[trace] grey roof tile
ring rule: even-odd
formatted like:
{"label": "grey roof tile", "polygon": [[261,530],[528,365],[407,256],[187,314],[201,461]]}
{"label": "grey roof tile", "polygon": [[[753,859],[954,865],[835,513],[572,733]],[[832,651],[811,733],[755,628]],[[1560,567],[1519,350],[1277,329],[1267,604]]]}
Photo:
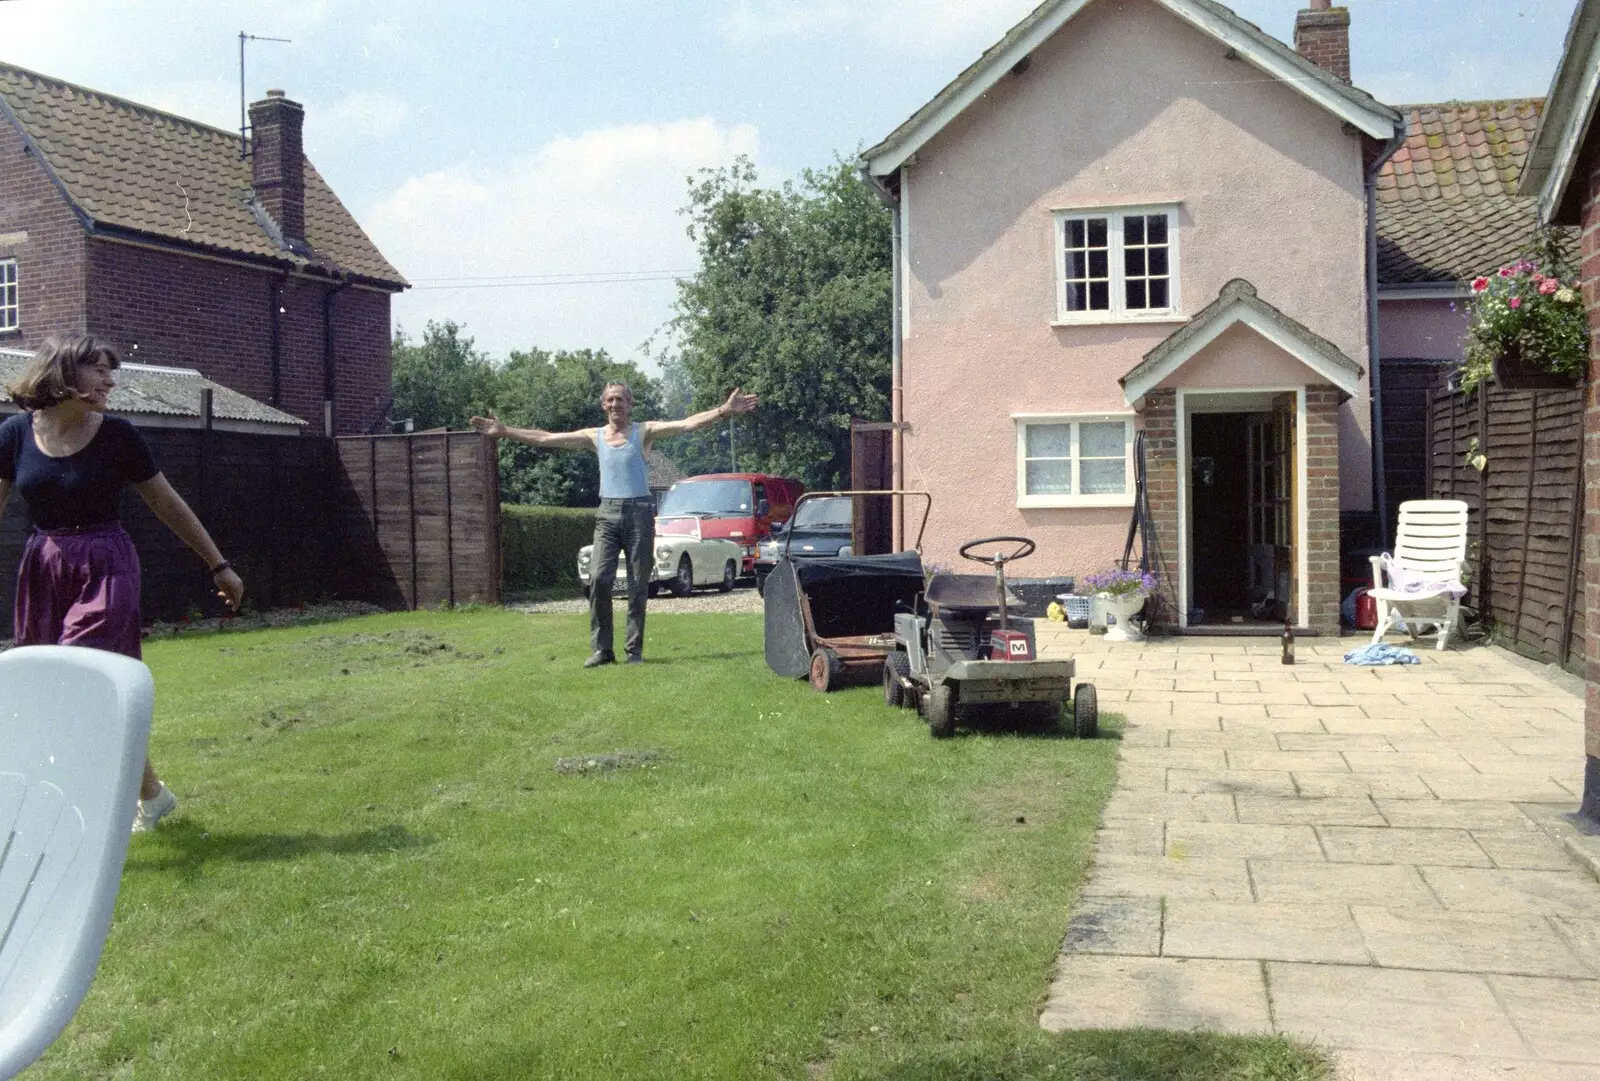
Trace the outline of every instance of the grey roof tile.
{"label": "grey roof tile", "polygon": [[[125,363],[116,372],[116,386],[108,400],[108,410],[114,414],[198,418],[201,414],[201,392],[208,387],[213,391],[213,416],[219,421],[243,421],[303,428],[305,421],[211,381],[195,370]],[[32,354],[18,350],[0,349],[0,386],[19,376]],[[9,405],[9,395],[2,395],[3,400]]]}

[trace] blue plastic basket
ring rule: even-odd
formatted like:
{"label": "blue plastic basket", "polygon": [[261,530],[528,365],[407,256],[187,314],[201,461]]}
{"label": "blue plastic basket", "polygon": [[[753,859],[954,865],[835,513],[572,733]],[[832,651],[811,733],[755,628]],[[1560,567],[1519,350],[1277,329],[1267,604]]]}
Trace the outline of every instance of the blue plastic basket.
{"label": "blue plastic basket", "polygon": [[1077,629],[1082,629],[1088,626],[1092,607],[1092,598],[1073,594],[1061,594],[1057,599],[1062,603],[1066,613],[1068,626]]}

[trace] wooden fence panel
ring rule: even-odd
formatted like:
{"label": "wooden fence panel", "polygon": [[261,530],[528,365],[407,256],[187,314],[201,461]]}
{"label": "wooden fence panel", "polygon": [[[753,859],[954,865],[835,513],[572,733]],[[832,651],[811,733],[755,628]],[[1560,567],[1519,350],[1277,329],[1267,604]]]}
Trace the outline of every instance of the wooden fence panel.
{"label": "wooden fence panel", "polygon": [[[1533,657],[1576,669],[1581,665],[1586,629],[1582,608],[1581,553],[1583,398],[1580,390],[1506,391],[1494,387],[1471,395],[1438,391],[1429,404],[1429,488],[1434,498],[1463,498],[1471,508],[1474,572],[1468,601],[1507,646]],[[1475,442],[1487,461],[1481,473],[1467,461]]]}
{"label": "wooden fence panel", "polygon": [[355,497],[344,500],[340,528],[347,534],[349,548],[369,553],[366,569],[351,574],[369,579],[361,590],[385,597],[391,606],[412,608],[471,602],[498,603],[500,598],[499,513],[498,467],[491,446],[478,434],[434,432],[392,436],[344,437],[335,440],[345,484]]}
{"label": "wooden fence panel", "polygon": [[[335,597],[399,608],[500,599],[499,473],[491,446],[474,432],[330,439],[184,429],[141,428],[168,480],[189,503],[246,582],[247,601],[260,608],[285,607]],[[143,573],[142,609],[146,620],[179,618],[194,612],[211,615],[223,611],[205,566],[129,491],[120,514],[139,551]],[[20,498],[12,498],[0,520],[0,638],[9,635],[16,569],[30,526]]]}

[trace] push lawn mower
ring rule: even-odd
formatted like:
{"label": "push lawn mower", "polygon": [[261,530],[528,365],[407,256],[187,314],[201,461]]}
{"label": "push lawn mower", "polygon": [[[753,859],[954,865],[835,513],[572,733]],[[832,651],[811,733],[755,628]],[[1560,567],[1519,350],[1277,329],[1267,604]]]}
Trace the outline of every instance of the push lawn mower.
{"label": "push lawn mower", "polygon": [[[1010,606],[1022,603],[1005,585],[1005,565],[1033,554],[1035,543],[1027,538],[1001,536],[970,541],[959,549],[962,557],[994,567],[994,576],[938,573],[928,582],[923,600],[925,611],[898,611],[895,616],[895,648],[885,657],[883,678],[887,704],[919,709],[935,739],[952,736],[958,721],[972,719],[983,707],[1021,711],[1027,719],[1048,725],[1057,721],[1070,698],[1073,733],[1082,739],[1095,737],[1098,723],[1097,694],[1092,684],[1079,682],[1073,695],[1074,660],[1038,660],[1033,619],[1010,616]],[[974,550],[994,545],[1016,545],[1012,551],[977,555]]]}

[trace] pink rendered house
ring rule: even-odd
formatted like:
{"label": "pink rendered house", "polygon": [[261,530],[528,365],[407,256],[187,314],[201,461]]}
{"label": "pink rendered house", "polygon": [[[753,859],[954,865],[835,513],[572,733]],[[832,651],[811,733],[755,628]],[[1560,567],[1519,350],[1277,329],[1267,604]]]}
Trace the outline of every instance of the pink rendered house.
{"label": "pink rendered house", "polygon": [[1300,13],[1293,50],[1212,0],[1048,0],[862,159],[895,208],[894,486],[929,490],[935,503],[924,556],[950,566],[962,540],[998,533],[1033,536],[1040,550],[1018,574],[1084,574],[1109,568],[1121,555],[1136,496],[1136,435],[1143,432],[1153,555],[1162,584],[1152,614],[1170,626],[1338,628],[1340,513],[1374,510],[1370,344],[1374,336],[1376,173],[1405,137],[1403,116],[1348,83],[1348,13],[1323,1]]}

